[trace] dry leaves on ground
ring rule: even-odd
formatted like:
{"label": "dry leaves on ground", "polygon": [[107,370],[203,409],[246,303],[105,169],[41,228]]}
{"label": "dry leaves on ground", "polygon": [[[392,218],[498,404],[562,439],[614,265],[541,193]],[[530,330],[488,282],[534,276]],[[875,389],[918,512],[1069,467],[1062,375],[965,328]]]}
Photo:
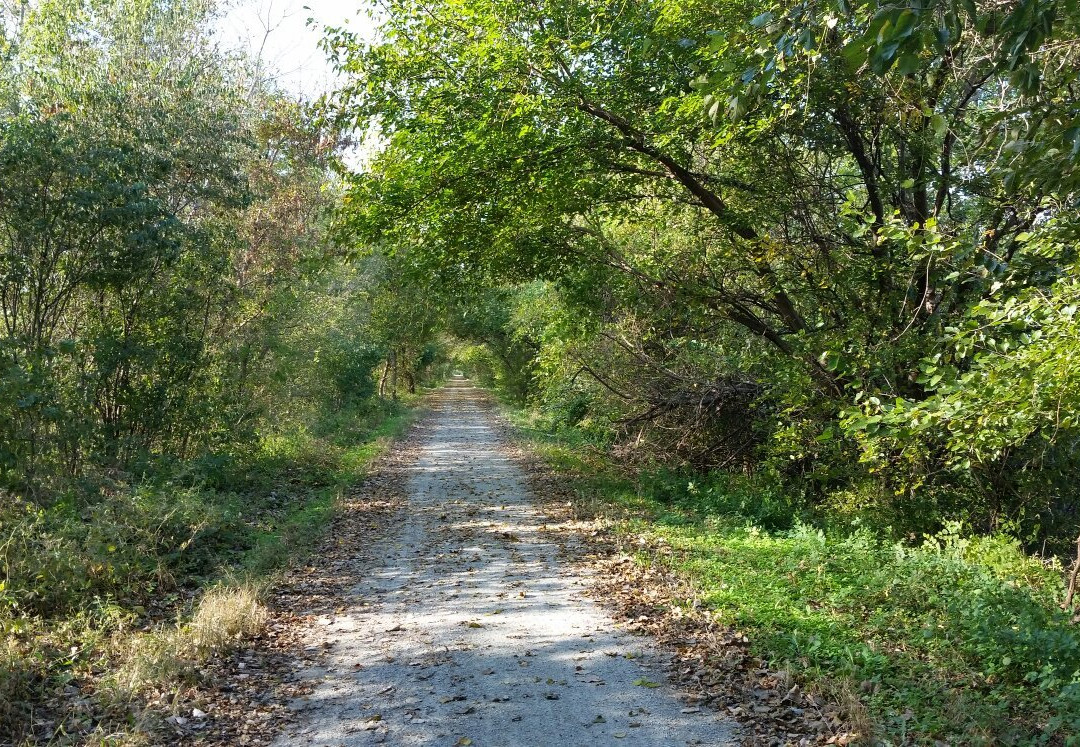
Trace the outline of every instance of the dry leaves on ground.
{"label": "dry leaves on ground", "polygon": [[350,599],[356,576],[380,561],[366,551],[377,544],[372,540],[387,534],[403,504],[403,467],[411,464],[419,428],[414,428],[411,437],[398,444],[378,461],[369,476],[341,501],[332,524],[320,546],[312,550],[310,563],[291,569],[272,590],[267,601],[271,617],[264,630],[243,649],[208,662],[198,673],[198,684],[184,690],[160,693],[148,703],[150,710],[166,716],[151,734],[152,744],[185,745],[263,745],[272,742],[278,732],[299,718],[292,705],[313,687],[296,676],[299,671],[320,661],[330,643],[313,645],[305,634],[316,622],[344,611],[344,605],[363,602]]}
{"label": "dry leaves on ground", "polygon": [[[592,593],[628,631],[651,636],[670,658],[669,675],[683,690],[689,709],[712,708],[726,713],[743,727],[744,742],[749,745],[843,745],[855,742],[855,735],[841,706],[816,693],[805,693],[786,672],[771,670],[764,661],[750,654],[748,636],[719,624],[713,615],[700,604],[699,596],[687,581],[655,561],[644,566],[634,558],[672,552],[668,547],[639,536],[619,536],[614,529],[614,522],[595,515],[596,503],[582,500],[567,476],[560,476],[532,454],[518,447],[514,455],[530,477],[534,494],[541,497],[552,521],[547,528],[569,561],[576,563],[593,583]],[[510,443],[521,443],[506,424]]]}

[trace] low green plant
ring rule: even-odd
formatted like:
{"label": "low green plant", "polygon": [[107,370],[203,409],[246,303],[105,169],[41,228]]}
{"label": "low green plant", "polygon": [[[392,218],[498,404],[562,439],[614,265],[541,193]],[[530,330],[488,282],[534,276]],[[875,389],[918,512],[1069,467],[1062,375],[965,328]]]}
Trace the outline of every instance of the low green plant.
{"label": "low green plant", "polygon": [[863,737],[889,743],[940,741],[965,744],[1076,743],[1080,732],[1080,636],[1066,611],[1061,611],[1063,571],[1060,564],[1029,556],[1015,536],[979,535],[954,522],[935,534],[899,543],[892,534],[859,521],[838,522],[827,513],[806,511],[803,501],[789,499],[769,477],[714,473],[695,477],[673,469],[626,469],[608,455],[556,429],[543,429],[543,419],[511,412],[519,431],[551,466],[570,477],[590,512],[607,514],[620,534],[665,547],[664,553],[637,552],[637,562],[662,564],[691,581],[703,604],[719,621],[748,635],[754,652],[808,687],[841,701],[854,719],[865,722]]}
{"label": "low green plant", "polygon": [[[168,473],[97,481],[95,490],[73,492],[47,508],[6,495],[0,505],[0,734],[27,737],[32,712],[90,744],[93,723],[116,726],[117,733],[132,734],[147,726],[136,718],[138,696],[149,687],[168,688],[198,680],[197,664],[207,656],[247,641],[266,617],[258,592],[282,568],[313,546],[332,518],[336,501],[346,486],[360,482],[372,461],[409,427],[417,398],[396,402],[367,401],[306,422],[287,423],[232,452],[173,465]],[[42,710],[42,702],[63,703],[56,695],[81,678],[97,682],[85,714]]]}

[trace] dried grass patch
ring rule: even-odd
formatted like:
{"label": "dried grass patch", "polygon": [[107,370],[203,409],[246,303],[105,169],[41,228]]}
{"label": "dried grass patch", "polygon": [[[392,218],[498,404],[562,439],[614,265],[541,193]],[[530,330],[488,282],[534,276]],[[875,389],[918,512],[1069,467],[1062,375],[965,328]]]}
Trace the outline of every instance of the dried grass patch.
{"label": "dried grass patch", "polygon": [[148,688],[181,679],[196,666],[211,656],[223,653],[243,645],[260,634],[266,626],[269,615],[256,588],[249,583],[236,586],[221,586],[210,589],[200,599],[190,622],[174,626],[164,627],[149,633],[128,637],[124,648],[123,662],[108,685],[119,696],[131,696]]}

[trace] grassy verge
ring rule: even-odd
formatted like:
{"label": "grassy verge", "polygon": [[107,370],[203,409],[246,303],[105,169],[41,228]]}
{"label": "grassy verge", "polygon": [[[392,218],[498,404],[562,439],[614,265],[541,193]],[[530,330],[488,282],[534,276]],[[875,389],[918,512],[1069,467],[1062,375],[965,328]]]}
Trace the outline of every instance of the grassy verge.
{"label": "grassy verge", "polygon": [[573,431],[552,432],[543,420],[527,413],[511,412],[519,433],[548,464],[569,477],[583,499],[614,520],[616,531],[644,537],[672,552],[639,554],[640,563],[662,563],[692,581],[701,601],[722,621],[749,636],[754,652],[811,688],[841,702],[868,742],[995,744],[1077,743],[1080,730],[1080,633],[1061,610],[1062,570],[1025,555],[1011,538],[965,536],[961,527],[903,546],[863,528],[829,533],[798,519],[782,497],[750,479],[721,475],[689,477],[668,472],[627,473]]}
{"label": "grassy verge", "polygon": [[368,467],[414,420],[416,399],[402,403],[368,403],[364,409],[342,412],[311,425],[297,425],[265,435],[244,452],[209,458],[136,481],[113,478],[63,497],[46,509],[0,495],[0,745],[48,742],[58,744],[136,744],[151,726],[141,705],[149,692],[168,701],[168,692],[198,682],[200,661],[242,644],[259,631],[267,615],[260,598],[276,573],[312,547],[329,522],[341,492],[362,479]]}
{"label": "grassy verge", "polygon": [[[361,479],[371,463],[408,430],[415,417],[415,398],[365,418],[352,418],[349,413],[340,414],[313,436],[278,436],[265,442],[262,448],[271,455],[271,464],[256,479],[259,494],[277,496],[275,476],[285,475],[294,486],[298,481],[306,497],[303,501],[287,500],[285,509],[268,515],[269,521],[257,526],[250,545],[237,567],[248,575],[264,575],[281,567],[320,536],[330,520],[341,492]],[[316,465],[311,471],[304,475],[305,465]]]}

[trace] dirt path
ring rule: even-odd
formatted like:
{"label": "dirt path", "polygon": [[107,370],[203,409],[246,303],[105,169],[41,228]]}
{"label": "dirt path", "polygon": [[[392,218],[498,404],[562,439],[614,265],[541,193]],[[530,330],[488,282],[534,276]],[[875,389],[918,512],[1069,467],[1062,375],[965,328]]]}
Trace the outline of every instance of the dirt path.
{"label": "dirt path", "polygon": [[407,505],[395,530],[363,554],[382,559],[355,585],[354,594],[334,616],[322,616],[310,634],[313,644],[330,647],[322,666],[302,671],[301,678],[315,684],[311,694],[292,704],[297,722],[280,736],[277,745],[460,745],[493,746],[627,744],[641,745],[734,744],[735,726],[710,711],[687,707],[668,684],[645,639],[618,632],[609,616],[583,594],[586,582],[557,557],[557,548],[542,536],[543,513],[531,503],[525,477],[509,456],[477,391],[458,381],[439,400],[406,480]]}

